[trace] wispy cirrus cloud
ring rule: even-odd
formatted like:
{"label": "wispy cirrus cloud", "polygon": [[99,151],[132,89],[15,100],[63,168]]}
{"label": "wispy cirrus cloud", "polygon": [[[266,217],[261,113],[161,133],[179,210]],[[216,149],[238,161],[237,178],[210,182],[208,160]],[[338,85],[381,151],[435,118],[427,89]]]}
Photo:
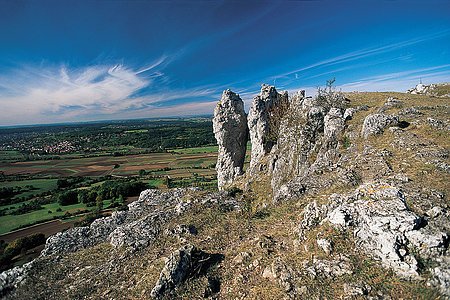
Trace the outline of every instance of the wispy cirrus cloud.
{"label": "wispy cirrus cloud", "polygon": [[150,65],[145,67],[138,70],[135,74],[138,75],[142,73],[147,72],[156,68],[166,63],[170,62],[170,56],[166,55],[163,55],[151,64]]}
{"label": "wispy cirrus cloud", "polygon": [[[165,84],[168,80],[161,67],[169,60],[168,56],[163,56],[149,65],[136,69],[121,64],[109,65],[95,65],[82,68],[71,68],[65,65],[57,67],[36,67],[24,66],[16,68],[6,74],[0,75],[0,125],[40,123],[48,123],[52,122],[119,118],[134,115],[144,117],[137,111],[154,109],[161,103],[184,98],[207,97],[216,93],[214,86],[208,86],[186,89],[171,89]],[[170,114],[170,109],[164,111]],[[145,93],[141,94],[144,89]]]}
{"label": "wispy cirrus cloud", "polygon": [[421,80],[425,83],[429,83],[448,82],[450,79],[450,64],[442,65],[424,68],[413,69],[399,72],[392,72],[363,78],[338,86],[345,91],[352,91],[356,90],[363,91],[403,91],[414,86]]}
{"label": "wispy cirrus cloud", "polygon": [[450,30],[443,30],[435,33],[418,37],[411,39],[376,47],[367,48],[354,51],[350,52],[337,56],[328,59],[322,60],[312,64],[302,67],[274,76],[273,75],[273,79],[281,78],[286,77],[293,75],[298,79],[298,74],[313,69],[327,67],[349,62],[354,61],[373,56],[393,51],[409,46],[417,44],[439,38],[444,37],[450,34]]}

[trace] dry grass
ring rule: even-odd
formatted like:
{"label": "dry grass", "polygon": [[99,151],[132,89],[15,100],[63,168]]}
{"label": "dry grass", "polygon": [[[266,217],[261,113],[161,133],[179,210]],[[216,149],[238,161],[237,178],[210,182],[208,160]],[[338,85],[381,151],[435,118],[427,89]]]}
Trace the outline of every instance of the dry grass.
{"label": "dry grass", "polygon": [[[164,264],[163,258],[188,241],[208,253],[223,255],[223,260],[212,266],[207,275],[188,280],[177,291],[176,299],[199,299],[203,297],[208,275],[220,279],[221,284],[220,299],[283,299],[287,295],[276,280],[270,280],[262,277],[263,270],[275,261],[281,261],[294,271],[293,280],[298,287],[307,286],[307,291],[297,298],[308,299],[341,299],[345,296],[344,285],[350,282],[358,283],[362,282],[371,287],[370,297],[380,292],[394,299],[439,299],[439,293],[434,289],[426,286],[427,274],[423,274],[424,281],[409,281],[401,279],[391,271],[381,267],[379,262],[370,258],[367,253],[357,248],[351,231],[342,231],[324,223],[309,231],[304,241],[296,243],[298,238],[297,229],[302,219],[302,211],[307,204],[314,200],[325,205],[332,193],[347,193],[355,188],[336,184],[317,195],[306,195],[300,199],[272,204],[272,192],[269,175],[262,174],[249,184],[249,193],[241,198],[243,211],[228,211],[216,204],[195,204],[189,212],[170,222],[165,228],[172,228],[178,224],[194,225],[198,231],[197,235],[184,236],[184,240],[162,234],[151,246],[117,260],[124,252],[105,244],[69,255],[62,260],[60,269],[45,270],[53,264],[43,265],[30,286],[40,291],[52,286],[51,293],[59,295],[61,299],[88,297],[92,299],[137,299],[148,298]],[[393,153],[385,160],[394,173],[405,173],[412,181],[404,184],[405,189],[413,186],[418,190],[430,187],[449,193],[448,175],[414,156],[418,149],[407,150],[395,146],[393,133],[387,130],[381,135],[364,140],[359,136],[364,118],[369,114],[374,113],[383,105],[389,96],[393,96],[404,102],[402,107],[448,105],[449,99],[394,93],[351,93],[346,96],[351,99],[351,106],[370,105],[369,111],[359,111],[347,125],[351,146],[341,152],[351,162],[367,145],[378,151],[386,149]],[[311,277],[303,272],[303,261],[311,261],[313,257],[320,259],[334,259],[339,252],[348,256],[354,273],[337,278]],[[405,121],[418,123],[405,129],[409,133],[414,133],[425,144],[430,144],[449,149],[448,133],[439,131],[426,125],[426,118],[430,116],[448,120],[448,110],[424,110],[424,115]],[[330,239],[334,246],[334,254],[328,255],[317,246],[317,237]],[[76,279],[65,274],[73,274],[91,265],[82,275],[87,281],[73,290],[69,289]],[[369,164],[362,166],[365,180],[379,171]],[[189,192],[183,200],[204,199],[204,192]],[[248,253],[250,257],[239,264],[233,259],[242,252]],[[98,272],[112,261],[111,269],[106,272]],[[414,210],[420,211],[420,204],[410,203]],[[399,108],[391,108],[385,113],[398,113]],[[38,278],[46,273],[45,281]]]}

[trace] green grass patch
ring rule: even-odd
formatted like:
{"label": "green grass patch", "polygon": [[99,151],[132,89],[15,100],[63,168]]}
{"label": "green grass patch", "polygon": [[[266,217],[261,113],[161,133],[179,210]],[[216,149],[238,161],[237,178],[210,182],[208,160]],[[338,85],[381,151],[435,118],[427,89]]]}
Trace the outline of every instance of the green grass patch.
{"label": "green grass patch", "polygon": [[164,183],[165,181],[161,178],[157,178],[155,179],[151,179],[147,181],[146,182],[150,185],[148,186],[161,187],[165,185]]}
{"label": "green grass patch", "polygon": [[0,161],[19,161],[25,159],[24,155],[19,152],[20,151],[14,150],[1,150],[0,153]]}
{"label": "green grass patch", "polygon": [[191,154],[210,153],[217,153],[218,149],[218,146],[202,146],[204,147],[186,148],[182,149],[178,149],[170,150],[170,152],[181,154]]}
{"label": "green grass patch", "polygon": [[[82,210],[86,208],[85,204],[78,204],[66,206],[61,206],[57,203],[50,203],[52,204],[43,205],[43,209],[35,211],[20,215],[6,215],[0,217],[0,234],[8,233],[13,230],[28,224],[34,224],[38,222],[43,222],[51,219],[56,216],[62,216],[68,211],[72,213],[78,210]],[[55,211],[60,207],[61,208],[60,212]],[[47,213],[50,209],[53,213]]]}
{"label": "green grass patch", "polygon": [[[40,223],[54,219],[56,217],[63,217],[67,212],[72,214],[76,214],[81,211],[86,210],[92,211],[97,207],[87,207],[86,204],[80,203],[72,205],[64,206],[60,206],[57,202],[44,205],[42,205],[43,209],[35,211],[20,215],[6,215],[0,217],[0,234],[4,234],[16,229],[23,227],[29,224],[35,224]],[[103,200],[103,207],[108,207],[112,200]],[[60,207],[61,211],[57,211]]]}
{"label": "green grass patch", "polygon": [[[34,194],[38,194],[56,189],[57,187],[57,179],[29,179],[31,180],[11,181],[1,182],[0,185],[2,187],[21,187],[25,190],[19,194],[15,195],[14,198],[22,197],[26,197]],[[26,189],[25,187],[29,185],[34,187],[32,189]]]}

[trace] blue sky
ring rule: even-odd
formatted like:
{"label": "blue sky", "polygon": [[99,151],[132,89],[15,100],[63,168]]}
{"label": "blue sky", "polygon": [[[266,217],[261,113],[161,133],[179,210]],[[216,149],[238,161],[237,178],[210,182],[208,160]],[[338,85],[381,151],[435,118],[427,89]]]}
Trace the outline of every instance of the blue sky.
{"label": "blue sky", "polygon": [[210,114],[224,89],[229,88],[241,94],[247,105],[263,83],[275,84],[278,89],[293,91],[304,88],[310,93],[329,79],[335,77],[337,86],[346,91],[404,91],[421,80],[425,83],[450,81],[450,1],[221,1],[139,1],[99,0],[93,1],[0,0],[0,125],[27,124]]}

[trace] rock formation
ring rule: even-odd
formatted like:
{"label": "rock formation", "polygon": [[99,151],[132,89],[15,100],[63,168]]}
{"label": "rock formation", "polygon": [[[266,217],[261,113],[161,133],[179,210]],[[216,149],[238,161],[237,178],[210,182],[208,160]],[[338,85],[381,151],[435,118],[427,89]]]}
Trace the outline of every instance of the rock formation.
{"label": "rock formation", "polygon": [[251,156],[250,169],[255,168],[263,156],[269,153],[278,139],[280,122],[283,116],[288,109],[289,105],[288,95],[287,92],[278,93],[274,86],[264,85],[263,83],[260,94],[254,97],[249,111],[248,120],[248,125],[252,147]]}
{"label": "rock formation", "polygon": [[398,116],[394,116],[382,114],[372,114],[365,118],[361,133],[364,138],[368,138],[370,135],[374,135],[382,133],[387,127],[397,126],[399,122]]}
{"label": "rock formation", "polygon": [[202,261],[208,260],[208,255],[191,244],[187,244],[171,254],[166,263],[155,286],[151,292],[151,296],[158,299],[169,293],[192,274],[199,267],[199,263]]}
{"label": "rock formation", "polygon": [[33,262],[28,262],[30,263],[27,263],[22,266],[17,266],[9,270],[3,271],[5,272],[0,273],[0,297],[5,294],[9,291],[14,289],[18,287],[18,285],[22,283],[26,277],[27,272],[31,267],[32,269]]}
{"label": "rock formation", "polygon": [[[41,256],[30,264],[0,274],[0,294],[14,290],[9,299],[53,298],[57,295],[65,299],[103,298],[116,299],[129,292],[130,298],[181,298],[198,299],[207,297],[229,299],[388,299],[424,297],[448,299],[450,295],[450,257],[449,252],[450,214],[448,180],[450,169],[447,137],[449,128],[447,99],[416,95],[388,97],[384,94],[351,95],[357,104],[346,107],[343,95],[331,89],[319,97],[305,97],[304,90],[294,94],[288,103],[288,93],[278,93],[273,86],[263,85],[260,94],[254,98],[247,123],[242,100],[230,90],[225,91],[214,113],[214,131],[220,148],[217,168],[220,190],[234,184],[243,189],[235,193],[222,191],[213,193],[196,189],[149,190],[142,192],[138,200],[128,205],[128,211],[116,211],[109,217],[99,219],[87,227],[74,228],[50,237]],[[244,176],[238,178],[242,173],[248,130],[252,141],[252,165]],[[213,264],[206,266],[214,261],[215,254],[222,257]],[[432,103],[423,107],[424,99]],[[168,257],[163,266],[161,257]]]}
{"label": "rock formation", "polygon": [[428,95],[434,97],[450,97],[450,83],[446,83],[430,84],[428,85],[420,83],[415,86],[415,87],[408,90],[407,93],[421,95]]}
{"label": "rock formation", "polygon": [[222,189],[233,182],[238,176],[243,174],[243,167],[245,156],[248,132],[247,127],[247,118],[244,109],[244,104],[241,98],[236,94],[229,90],[225,90],[221,99],[214,110],[213,127],[214,133],[219,147],[218,152],[218,157],[216,165],[218,184],[219,189]]}
{"label": "rock formation", "polygon": [[[353,194],[342,198],[335,198],[334,203],[342,202],[328,213],[327,220],[333,224],[342,228],[352,228],[359,245],[367,250],[369,254],[381,260],[385,266],[390,267],[402,277],[418,277],[418,264],[416,256],[420,255],[421,259],[433,259],[438,262],[436,258],[445,253],[448,246],[447,242],[449,238],[447,234],[427,225],[423,218],[410,211],[406,205],[406,200],[401,190],[386,183],[367,183],[357,188]],[[450,267],[441,261],[440,266],[450,272]],[[445,278],[438,278],[440,282]],[[413,250],[414,246],[417,252]]]}
{"label": "rock formation", "polygon": [[308,189],[309,181],[315,181],[314,185],[320,186],[329,184],[312,177],[316,171],[320,171],[323,167],[333,165],[339,159],[337,150],[345,124],[343,110],[339,107],[343,97],[336,97],[331,101],[321,101],[316,98],[304,98],[304,91],[293,96],[289,111],[281,123],[279,137],[276,148],[273,152],[271,183],[275,201],[285,198],[297,197]]}
{"label": "rock formation", "polygon": [[117,247],[122,246],[126,246],[135,250],[149,245],[156,237],[159,234],[161,225],[179,214],[176,205],[179,204],[179,200],[186,192],[186,190],[179,189],[175,189],[163,194],[156,190],[147,190],[142,192],[138,200],[128,205],[128,210],[124,211],[116,211],[109,217],[101,218],[94,221],[90,226],[82,227],[77,227],[54,235],[49,238],[41,255],[46,256],[71,252],[93,246],[103,242],[108,242]]}
{"label": "rock formation", "polygon": [[435,261],[435,268],[431,270],[434,276],[430,281],[439,286],[445,286],[449,281],[450,268],[445,254],[447,250],[449,235],[434,224],[428,224],[426,220],[408,209],[405,197],[401,190],[386,183],[367,183],[360,186],[352,193],[347,195],[333,194],[328,205],[319,205],[314,201],[305,207],[303,214],[303,219],[299,227],[299,237],[302,241],[306,234],[315,227],[327,221],[341,229],[351,229],[358,245],[367,251],[367,254],[381,261],[383,265],[394,270],[400,277],[420,279],[419,270],[419,264],[417,258]]}
{"label": "rock formation", "polygon": [[420,83],[415,86],[415,87],[408,90],[407,92],[413,94],[425,94],[429,91],[430,87],[430,85],[427,85]]}

